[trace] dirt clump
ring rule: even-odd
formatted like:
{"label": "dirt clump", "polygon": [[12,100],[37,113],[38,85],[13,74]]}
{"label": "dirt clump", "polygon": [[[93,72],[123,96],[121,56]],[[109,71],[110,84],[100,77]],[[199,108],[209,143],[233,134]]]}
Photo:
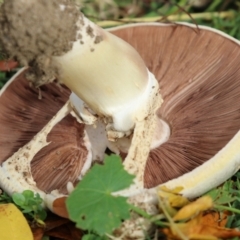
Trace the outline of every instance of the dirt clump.
{"label": "dirt clump", "polygon": [[4,53],[5,53],[10,57],[18,60],[21,64],[31,66],[28,76],[28,79],[33,82],[35,86],[39,86],[55,77],[58,73],[58,67],[53,65],[51,59],[52,56],[59,56],[68,51],[72,48],[72,44],[76,39],[76,33],[78,29],[76,24],[81,14],[78,8],[69,0],[7,0],[2,5],[0,11],[0,44]]}

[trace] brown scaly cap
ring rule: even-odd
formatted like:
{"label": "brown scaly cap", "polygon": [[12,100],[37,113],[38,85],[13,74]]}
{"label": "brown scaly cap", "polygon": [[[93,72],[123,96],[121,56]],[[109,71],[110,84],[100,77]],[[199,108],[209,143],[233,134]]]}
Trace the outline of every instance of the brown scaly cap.
{"label": "brown scaly cap", "polygon": [[154,73],[159,82],[161,91],[164,101],[163,106],[158,110],[158,115],[169,123],[171,128],[171,135],[169,140],[159,147],[151,151],[148,160],[145,173],[145,187],[152,187],[187,173],[211,158],[227,144],[240,128],[240,46],[235,42],[210,30],[206,30],[202,29],[198,30],[187,26],[179,25],[156,25],[152,25],[133,26],[112,31],[113,33],[122,38],[135,47],[145,61],[150,71]]}
{"label": "brown scaly cap", "polygon": [[[34,1],[30,0],[26,1],[18,0],[8,0],[3,3],[0,12],[0,44],[5,52],[11,57],[13,57],[19,61],[24,65],[32,66],[35,70],[28,73],[28,79],[34,82],[35,85],[38,86],[52,79],[58,72],[57,66],[54,66],[51,62],[51,57],[53,56],[60,55],[70,50],[72,46],[72,42],[76,40],[76,34],[77,28],[76,23],[81,13],[69,0],[42,0]],[[60,5],[66,5],[65,10],[61,10]]]}
{"label": "brown scaly cap", "polygon": [[[0,97],[0,164],[4,161],[21,147],[28,142],[40,131],[65,103],[69,97],[70,91],[64,87],[60,88],[54,83],[49,84],[41,87],[42,100],[37,99],[39,92],[34,88],[29,86],[24,76],[26,72],[23,72],[9,85]],[[78,178],[85,162],[88,151],[84,145],[83,139],[84,135],[84,126],[78,123],[72,116],[68,115],[59,123],[55,126],[48,136],[47,141],[51,143],[36,154],[31,164],[31,168],[34,180],[36,181],[38,187],[46,192],[49,192],[55,189],[60,189],[61,192],[66,193],[66,185],[68,181],[75,182]]]}

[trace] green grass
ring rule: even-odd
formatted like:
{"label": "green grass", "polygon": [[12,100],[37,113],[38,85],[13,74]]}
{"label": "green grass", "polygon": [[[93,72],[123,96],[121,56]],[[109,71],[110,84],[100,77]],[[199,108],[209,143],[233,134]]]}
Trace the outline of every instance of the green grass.
{"label": "green grass", "polygon": [[[126,23],[132,21],[136,18],[143,18],[155,21],[168,22],[181,20],[182,18],[186,21],[212,27],[220,30],[240,40],[240,2],[231,0],[226,1],[216,0],[202,8],[197,8],[189,4],[190,0],[170,1],[148,1],[116,0],[107,1],[105,0],[101,1],[101,6],[99,5],[97,0],[91,1],[80,1],[87,3],[82,7],[82,11],[94,21],[96,22],[104,20],[123,20],[127,18]],[[101,8],[101,14],[98,13]]]}

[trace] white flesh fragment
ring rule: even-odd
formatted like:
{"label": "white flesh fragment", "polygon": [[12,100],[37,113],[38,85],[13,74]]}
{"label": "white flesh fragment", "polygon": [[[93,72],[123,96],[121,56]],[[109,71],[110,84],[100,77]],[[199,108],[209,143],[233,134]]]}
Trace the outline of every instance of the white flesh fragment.
{"label": "white flesh fragment", "polygon": [[[87,154],[85,162],[81,170],[80,176],[78,178],[80,181],[82,178],[90,168],[92,164],[93,158],[92,149],[92,145],[88,135],[86,131],[84,129],[84,135],[83,140],[85,148],[86,147],[88,154]],[[69,190],[68,192],[70,193]]]}
{"label": "white flesh fragment", "polygon": [[70,97],[70,101],[72,105],[73,110],[71,113],[72,116],[75,117],[78,122],[81,123],[85,124],[85,130],[91,144],[92,161],[103,161],[105,153],[105,151],[107,147],[109,142],[107,138],[106,130],[105,129],[105,125],[101,120],[94,116],[94,114],[91,110],[87,108],[86,104],[74,93],[71,93]]}
{"label": "white flesh fragment", "polygon": [[72,105],[73,111],[71,114],[79,121],[77,122],[83,123],[87,125],[92,125],[96,122],[97,118],[92,114],[85,104],[76,94],[72,92],[69,98]]}
{"label": "white flesh fragment", "polygon": [[167,142],[171,134],[170,126],[163,120],[161,118],[157,118],[157,122],[155,132],[154,130],[154,135],[151,144],[151,149],[154,149],[158,147],[164,143]]}
{"label": "white flesh fragment", "polygon": [[108,141],[105,129],[105,125],[99,120],[98,119],[94,125],[86,125],[85,128],[86,131],[88,136],[91,143],[92,149],[92,157],[93,161],[103,161],[105,154],[106,149],[108,145]]}
{"label": "white flesh fragment", "polygon": [[134,119],[135,125],[132,141],[126,158],[123,163],[126,170],[130,173],[136,175],[134,184],[129,188],[135,191],[135,190],[144,188],[144,176],[145,168],[148,157],[156,126],[157,120],[156,112],[159,108],[163,101],[159,92],[159,87],[158,83],[153,74],[149,73],[149,83],[144,97],[142,103],[142,107],[139,111],[135,113]]}
{"label": "white flesh fragment", "polygon": [[[37,187],[31,173],[31,168],[30,164],[32,160],[39,150],[48,145],[47,138],[48,134],[56,124],[62,120],[72,110],[70,105],[68,101],[59,111],[40,132],[35,135],[31,141],[21,148],[3,163],[0,168],[0,178],[1,188],[11,196],[15,191],[20,193],[26,190],[31,190],[36,193],[39,193],[44,200],[47,195]],[[58,194],[58,197],[63,195]]]}

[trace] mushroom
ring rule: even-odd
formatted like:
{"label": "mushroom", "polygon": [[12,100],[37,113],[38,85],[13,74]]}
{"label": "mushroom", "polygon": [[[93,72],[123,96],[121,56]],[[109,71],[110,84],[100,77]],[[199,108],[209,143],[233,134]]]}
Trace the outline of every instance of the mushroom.
{"label": "mushroom", "polygon": [[[110,62],[115,62],[110,53],[105,56],[106,62],[109,66],[104,74],[94,73],[93,68],[101,70],[95,57],[101,59],[99,54],[90,56],[89,50],[86,54],[93,62],[93,67],[81,61],[90,76],[84,77],[98,85],[96,93],[97,98],[92,97],[95,90],[82,79],[82,83],[88,90],[86,94],[68,79],[78,77],[74,51],[60,56],[53,56],[57,67],[60,62],[64,66],[58,77],[74,92],[78,97],[71,95],[71,100],[76,114],[84,124],[94,123],[96,116],[102,124],[106,123],[106,134],[110,140],[115,139],[115,143],[105,142],[113,151],[128,152],[128,156],[124,163],[126,168],[131,172],[131,164],[135,163],[133,158],[134,150],[139,149],[137,154],[141,154],[141,146],[146,143],[153,148],[150,152],[145,169],[145,159],[149,150],[147,145],[140,163],[134,171],[138,174],[138,187],[128,190],[127,194],[132,195],[134,190],[144,190],[143,186],[155,191],[154,187],[162,184],[170,188],[183,186],[182,193],[189,197],[194,197],[221,183],[237,171],[239,164],[239,151],[237,145],[239,141],[239,111],[240,107],[236,101],[238,94],[240,72],[239,57],[240,53],[238,41],[218,31],[208,28],[199,26],[179,24],[138,24],[112,29],[111,32],[128,42],[136,49],[144,60],[148,68],[158,79],[164,102],[160,108],[161,100],[158,90],[158,84],[152,74],[146,70],[143,62],[136,52],[129,45],[96,27],[81,15],[80,20],[89,23],[88,34],[84,39],[92,39],[91,35],[102,33],[98,37],[103,37],[96,47],[91,53],[95,54],[99,46],[104,43],[103,49],[107,48],[109,44],[115,46],[119,59],[119,67],[117,74],[113,75]],[[34,91],[35,98],[30,98],[34,107],[28,109],[33,111],[38,108],[36,118],[43,117],[44,124],[35,131],[31,130],[34,124],[30,127],[32,136],[44,126],[48,119],[44,118],[45,111],[49,110],[45,105],[35,105],[42,101],[37,99],[37,91],[23,83],[24,73],[32,77],[32,67],[22,73],[7,87],[0,98],[1,118],[5,117],[5,127],[2,131],[6,131],[6,136],[0,143],[7,142],[10,150],[1,160],[2,161],[21,145],[11,147],[11,127],[7,127],[9,115],[21,116],[26,111],[21,111],[15,104],[20,102],[22,98],[30,104],[26,94],[14,100],[14,96],[20,95],[22,86],[27,89],[26,93]],[[137,68],[141,69],[137,78],[130,79],[131,83],[127,86],[126,100],[112,101],[111,93],[118,90],[123,96],[126,89],[125,82],[121,83],[113,81],[108,76],[116,76],[117,80],[124,79],[121,71],[126,67],[134,75]],[[54,97],[46,104],[50,107],[50,103],[55,104],[56,97],[50,93],[57,91],[58,100],[63,103],[67,100],[69,93],[64,93],[55,87],[48,85],[40,88],[44,98]],[[123,112],[128,103],[134,107],[140,104],[136,99],[145,101],[148,95],[150,100],[144,107],[145,112],[135,112],[134,119],[128,110],[125,115],[118,115]],[[140,135],[141,145],[137,146],[137,134],[147,133],[148,120],[153,123],[150,127],[157,126],[153,140],[150,133],[145,140],[144,135]],[[135,85],[139,89],[157,89],[157,97],[153,97],[156,92],[150,90],[147,95],[135,91],[131,99],[130,93]],[[75,162],[81,165],[76,175],[79,179],[85,161],[81,157]],[[122,61],[126,59],[117,49],[122,49],[124,53],[134,57],[126,64]],[[111,91],[101,82],[96,82],[98,75],[103,77],[111,87]],[[6,96],[15,83],[19,82],[17,89],[11,98]],[[62,117],[71,111],[68,104],[64,106],[66,110]],[[62,121],[55,127],[64,132]],[[80,136],[84,136],[83,125],[80,125],[82,130],[74,130],[81,132]],[[52,116],[60,108],[59,104],[51,114]],[[43,160],[33,160],[37,166]],[[58,139],[54,139],[57,146],[61,146]],[[5,95],[5,99],[12,102],[6,104],[3,100]],[[26,116],[31,119],[32,113],[28,112]],[[80,49],[74,42],[73,49]],[[142,172],[144,172],[144,181],[141,182]],[[44,94],[44,89],[52,88]],[[148,114],[152,117],[144,121]],[[23,138],[26,144],[30,139]],[[9,108],[15,105],[16,110]],[[156,118],[155,111],[156,107],[158,109]],[[44,59],[48,63],[52,59]],[[149,133],[155,132],[153,127]],[[101,92],[107,93],[102,97]],[[153,107],[148,109],[148,104]],[[19,132],[23,127],[18,127]],[[68,116],[74,123],[74,119]],[[164,127],[164,131],[158,130]],[[49,191],[55,188],[53,185]],[[88,150],[85,155],[89,156]],[[66,187],[65,181],[62,186]],[[76,178],[70,181],[75,182]]]}
{"label": "mushroom", "polygon": [[[142,59],[134,48],[126,42],[112,34],[102,29],[84,17],[71,2],[64,0],[49,1],[45,0],[37,1],[31,0],[27,1],[8,0],[1,7],[0,23],[1,27],[0,41],[4,49],[10,56],[15,57],[25,64],[30,66],[27,77],[34,85],[38,87],[45,83],[51,82],[55,77],[66,85],[74,94],[70,97],[75,113],[84,124],[94,124],[98,120],[105,125],[108,139],[113,142],[119,138],[130,136],[133,132],[133,140],[124,163],[126,169],[137,176],[133,188],[138,189],[143,189],[143,175],[153,133],[157,124],[168,128],[167,124],[158,120],[155,113],[163,101],[158,90],[158,83],[153,74],[148,71]],[[55,16],[50,21],[46,21],[46,17]],[[38,26],[37,30],[34,26],[35,22]],[[148,131],[143,130],[148,126]],[[166,140],[166,135],[161,137]],[[17,21],[14,17],[19,16]]]}

